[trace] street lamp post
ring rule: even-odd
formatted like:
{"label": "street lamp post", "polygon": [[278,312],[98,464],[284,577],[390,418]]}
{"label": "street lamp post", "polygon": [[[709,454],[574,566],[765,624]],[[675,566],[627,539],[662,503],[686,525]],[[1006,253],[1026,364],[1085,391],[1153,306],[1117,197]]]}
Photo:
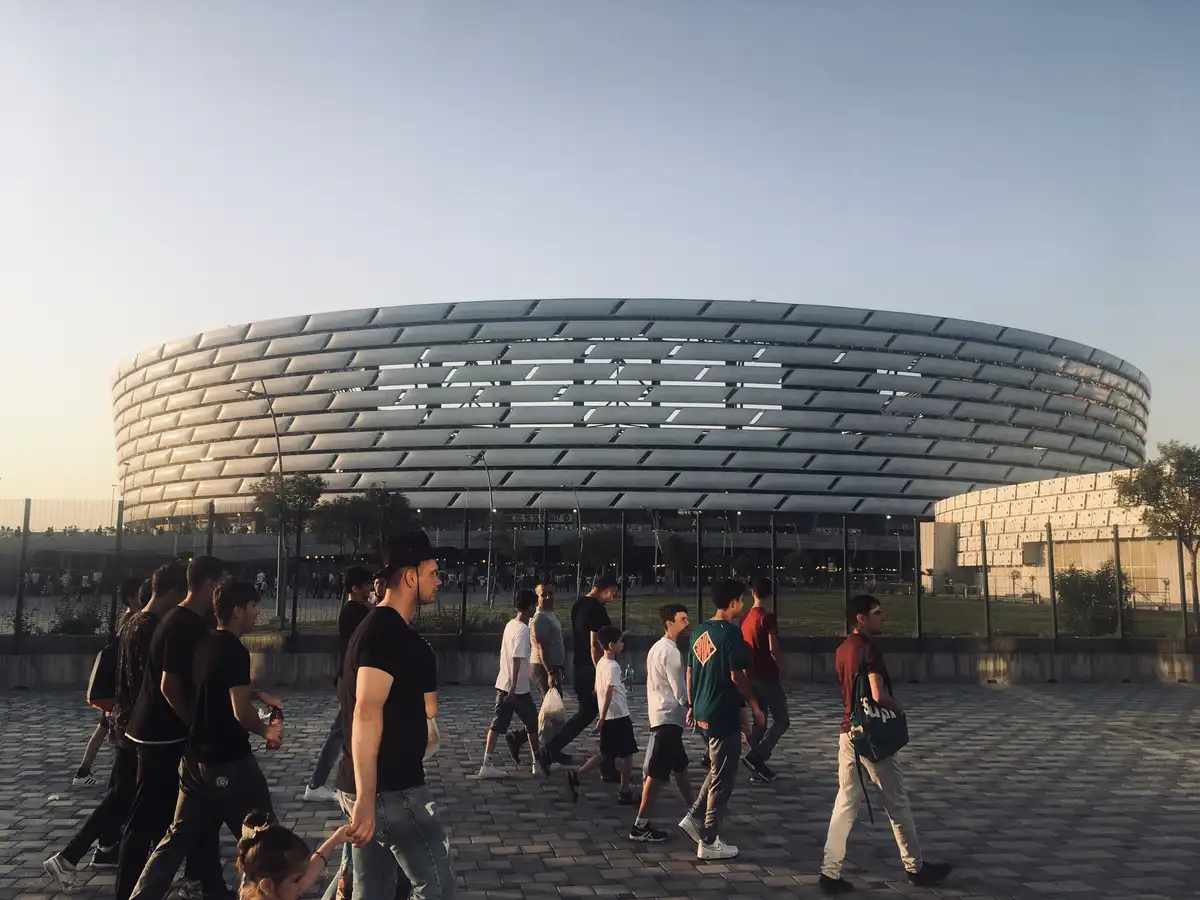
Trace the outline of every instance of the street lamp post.
{"label": "street lamp post", "polygon": [[489,516],[487,562],[485,589],[488,606],[494,605],[493,584],[493,557],[494,535],[494,519],[496,512],[494,501],[492,481],[490,475],[490,469],[487,464],[485,451],[481,450],[476,454],[471,456],[472,462],[481,462],[487,479]]}
{"label": "street lamp post", "polygon": [[[280,505],[276,552],[276,604],[280,630],[282,630],[286,616],[285,583],[285,554],[284,535],[286,515],[281,497],[277,497],[277,501]],[[276,415],[273,406],[273,399],[267,390],[264,381],[259,380],[260,390],[256,391],[252,386],[238,391],[249,398],[260,398],[265,400],[272,425],[277,454],[277,473],[281,490],[284,482],[284,469],[281,442]]]}
{"label": "street lamp post", "polygon": [[[577,521],[578,549],[577,568],[577,579],[576,596],[582,596],[582,567],[583,547],[582,518],[581,507],[576,489],[573,482],[569,485],[574,498]],[[566,485],[561,485],[561,487],[566,487]]]}

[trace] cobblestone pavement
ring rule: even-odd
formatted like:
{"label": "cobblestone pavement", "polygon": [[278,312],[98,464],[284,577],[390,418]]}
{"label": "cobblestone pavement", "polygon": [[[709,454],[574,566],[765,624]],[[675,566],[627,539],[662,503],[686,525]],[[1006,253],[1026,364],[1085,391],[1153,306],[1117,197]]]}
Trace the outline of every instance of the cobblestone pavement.
{"label": "cobblestone pavement", "polygon": [[[944,887],[929,893],[906,883],[885,817],[872,826],[863,812],[852,836],[846,876],[861,885],[857,896],[1032,897],[1070,893],[1079,897],[1195,897],[1200,873],[1200,762],[1196,755],[1199,691],[1195,686],[1057,685],[1000,687],[906,685],[900,692],[910,711],[909,786],[927,859],[953,862],[957,871]],[[703,864],[678,830],[664,846],[636,845],[627,840],[631,810],[617,806],[612,791],[594,780],[576,807],[569,803],[561,773],[548,782],[535,781],[524,768],[501,781],[472,781],[492,707],[490,690],[452,686],[442,692],[440,724],[445,741],[429,772],[442,816],[451,828],[461,898],[732,898],[813,897],[827,821],[836,788],[834,765],[839,701],[832,685],[804,685],[791,691],[793,725],[777,752],[775,768],[785,776],[768,786],[739,781],[726,831],[743,853],[730,864]],[[0,898],[49,898],[55,894],[41,862],[66,842],[99,794],[70,788],[68,780],[95,718],[76,694],[0,694]],[[285,747],[260,756],[284,821],[314,841],[340,823],[336,807],[301,803],[300,795],[334,709],[329,693],[283,693],[288,709]],[[73,897],[109,898],[112,875],[98,872]],[[664,794],[657,821],[668,826],[683,813],[679,797]],[[634,720],[644,725],[644,692],[634,690]],[[110,758],[106,748],[96,770],[105,774]]]}

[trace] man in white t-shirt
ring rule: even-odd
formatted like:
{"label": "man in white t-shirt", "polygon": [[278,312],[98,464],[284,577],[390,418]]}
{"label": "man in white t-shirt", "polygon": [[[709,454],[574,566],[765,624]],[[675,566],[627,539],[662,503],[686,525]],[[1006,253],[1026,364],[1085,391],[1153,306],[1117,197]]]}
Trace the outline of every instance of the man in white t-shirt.
{"label": "man in white t-shirt", "polygon": [[678,645],[679,638],[690,625],[686,607],[678,604],[669,604],[660,609],[665,634],[652,646],[647,658],[647,697],[651,734],[645,755],[643,788],[640,806],[629,839],[638,842],[658,843],[667,840],[668,833],[650,826],[649,815],[655,798],[666,781],[673,777],[688,809],[694,804],[695,798],[687,775],[688,759],[684,745],[683,735],[690,718],[683,661]]}
{"label": "man in white t-shirt", "polygon": [[533,758],[532,771],[536,777],[543,773],[538,761],[538,714],[531,692],[531,638],[528,623],[537,605],[537,598],[533,591],[521,590],[514,602],[515,616],[507,624],[503,632],[499,671],[496,683],[496,702],[494,716],[487,735],[483,762],[478,773],[479,778],[503,777],[505,773],[495,765],[493,756],[497,737],[507,733],[514,712],[524,725]]}

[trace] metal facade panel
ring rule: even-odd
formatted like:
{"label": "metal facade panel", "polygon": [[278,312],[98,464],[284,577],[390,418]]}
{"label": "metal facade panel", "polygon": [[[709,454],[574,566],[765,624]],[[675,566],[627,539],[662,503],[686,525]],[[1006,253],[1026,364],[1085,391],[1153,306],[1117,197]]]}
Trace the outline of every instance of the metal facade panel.
{"label": "metal facade panel", "polygon": [[[266,385],[279,418],[287,472],[311,471],[328,477],[331,490],[358,490],[403,471],[394,487],[448,503],[483,505],[468,454],[488,448],[494,477],[521,490],[495,485],[498,502],[566,508],[574,502],[556,481],[570,474],[585,505],[609,506],[843,512],[928,510],[927,500],[967,485],[1015,483],[1060,471],[1108,471],[1144,456],[1148,383],[1140,371],[1110,354],[1062,339],[991,325],[884,311],[728,301],[583,298],[579,300],[521,300],[349,310],[216,329],[151,348],[119,367],[112,388],[119,458],[128,462],[127,515],[131,521],[169,511],[203,510],[210,496],[223,510],[245,507],[249,482],[275,469],[274,437],[264,401],[244,398],[238,388]],[[446,485],[434,491],[424,482],[436,474]],[[908,499],[887,499],[901,484]]]}

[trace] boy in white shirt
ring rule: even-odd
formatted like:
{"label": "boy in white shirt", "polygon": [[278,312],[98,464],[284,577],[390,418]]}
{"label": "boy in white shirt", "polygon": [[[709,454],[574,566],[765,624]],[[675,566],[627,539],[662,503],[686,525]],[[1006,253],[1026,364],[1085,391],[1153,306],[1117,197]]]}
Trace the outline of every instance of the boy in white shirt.
{"label": "boy in white shirt", "polygon": [[532,771],[535,776],[543,774],[538,761],[538,714],[531,692],[530,668],[531,640],[528,623],[537,605],[537,598],[533,591],[521,590],[514,602],[515,616],[506,626],[503,634],[499,672],[496,682],[496,702],[494,716],[487,735],[483,762],[478,774],[479,778],[504,777],[504,771],[495,765],[493,757],[497,736],[507,733],[513,714],[517,715],[525,727],[533,757]]}
{"label": "boy in white shirt", "polygon": [[651,735],[645,756],[644,780],[640,808],[629,836],[632,841],[658,843],[667,840],[668,833],[651,827],[649,820],[650,809],[662,785],[672,776],[689,810],[695,801],[687,773],[688,761],[683,739],[684,729],[691,721],[682,656],[677,643],[680,636],[690,626],[686,606],[670,603],[660,610],[665,634],[650,650],[647,659],[647,696]]}
{"label": "boy in white shirt", "polygon": [[600,735],[600,750],[577,770],[567,771],[568,786],[573,800],[578,800],[580,778],[599,767],[602,761],[619,762],[620,785],[618,795],[618,804],[632,806],[634,799],[630,785],[633,755],[638,751],[630,714],[622,670],[617,658],[624,647],[622,632],[619,628],[609,625],[601,628],[596,634],[597,641],[604,650],[604,655],[596,664],[595,687],[600,712],[595,729]]}

